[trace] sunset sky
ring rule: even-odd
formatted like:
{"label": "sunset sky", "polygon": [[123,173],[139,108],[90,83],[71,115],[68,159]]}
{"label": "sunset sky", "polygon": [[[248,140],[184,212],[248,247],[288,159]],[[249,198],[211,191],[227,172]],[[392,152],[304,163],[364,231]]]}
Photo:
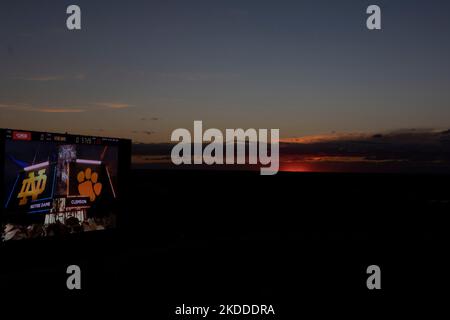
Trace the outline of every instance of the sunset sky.
{"label": "sunset sky", "polygon": [[[106,1],[15,0],[0,2],[0,127],[66,132],[131,138],[136,143],[155,143],[168,142],[173,129],[182,127],[192,129],[193,120],[203,120],[205,127],[228,128],[279,128],[282,139],[301,138],[307,136],[367,135],[410,129],[447,130],[450,126],[450,40],[449,1],[411,0],[381,1],[318,0],[298,1]],[[370,31],[365,28],[367,6],[375,3],[382,8],[382,31]],[[82,31],[66,30],[66,6],[77,3],[82,9]]]}

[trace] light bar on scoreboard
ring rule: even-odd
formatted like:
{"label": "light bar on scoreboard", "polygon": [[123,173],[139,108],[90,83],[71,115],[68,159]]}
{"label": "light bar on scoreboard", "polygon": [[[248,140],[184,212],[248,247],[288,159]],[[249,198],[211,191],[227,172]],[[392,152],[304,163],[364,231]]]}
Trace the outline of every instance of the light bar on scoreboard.
{"label": "light bar on scoreboard", "polygon": [[30,166],[24,168],[24,171],[28,172],[29,171],[33,171],[41,168],[48,167],[50,163],[48,162],[49,161],[45,162],[38,164]]}
{"label": "light bar on scoreboard", "polygon": [[76,161],[77,164],[87,164],[96,165],[100,165],[103,163],[100,161],[92,160],[88,160],[78,159]]}

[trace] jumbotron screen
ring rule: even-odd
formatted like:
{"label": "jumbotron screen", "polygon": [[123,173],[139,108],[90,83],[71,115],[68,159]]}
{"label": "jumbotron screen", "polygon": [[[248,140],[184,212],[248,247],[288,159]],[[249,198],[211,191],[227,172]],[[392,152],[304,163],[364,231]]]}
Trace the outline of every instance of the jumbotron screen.
{"label": "jumbotron screen", "polygon": [[120,198],[119,178],[120,164],[120,147],[124,141],[119,139],[12,130],[0,130],[2,137],[3,196],[2,241],[39,238],[115,228],[117,223],[118,208],[117,204]]}

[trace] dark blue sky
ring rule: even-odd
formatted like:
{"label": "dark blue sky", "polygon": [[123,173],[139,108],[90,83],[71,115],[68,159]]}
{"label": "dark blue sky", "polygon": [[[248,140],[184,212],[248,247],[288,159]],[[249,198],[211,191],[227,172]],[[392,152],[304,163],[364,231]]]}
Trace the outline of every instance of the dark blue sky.
{"label": "dark blue sky", "polygon": [[[121,136],[144,142],[168,141],[172,130],[181,127],[192,127],[192,120],[203,120],[206,127],[231,128],[280,128],[283,138],[338,132],[374,132],[411,128],[450,128],[450,32],[450,1],[411,0],[381,1],[320,0],[296,1],[78,1],[29,1],[15,0],[0,3],[0,126],[41,130]],[[66,29],[66,6],[77,3],[82,9],[82,30],[73,32]],[[366,30],[366,7],[377,3],[382,9],[382,31]]]}

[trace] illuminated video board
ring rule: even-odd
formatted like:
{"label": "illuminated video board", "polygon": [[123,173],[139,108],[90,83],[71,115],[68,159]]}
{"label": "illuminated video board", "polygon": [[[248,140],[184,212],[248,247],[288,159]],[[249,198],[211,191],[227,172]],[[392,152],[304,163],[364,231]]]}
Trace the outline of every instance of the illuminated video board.
{"label": "illuminated video board", "polygon": [[2,237],[4,241],[83,232],[116,228],[119,203],[121,197],[120,174],[129,167],[130,149],[131,142],[128,140],[13,130],[0,130],[1,136],[2,198],[3,202]]}

